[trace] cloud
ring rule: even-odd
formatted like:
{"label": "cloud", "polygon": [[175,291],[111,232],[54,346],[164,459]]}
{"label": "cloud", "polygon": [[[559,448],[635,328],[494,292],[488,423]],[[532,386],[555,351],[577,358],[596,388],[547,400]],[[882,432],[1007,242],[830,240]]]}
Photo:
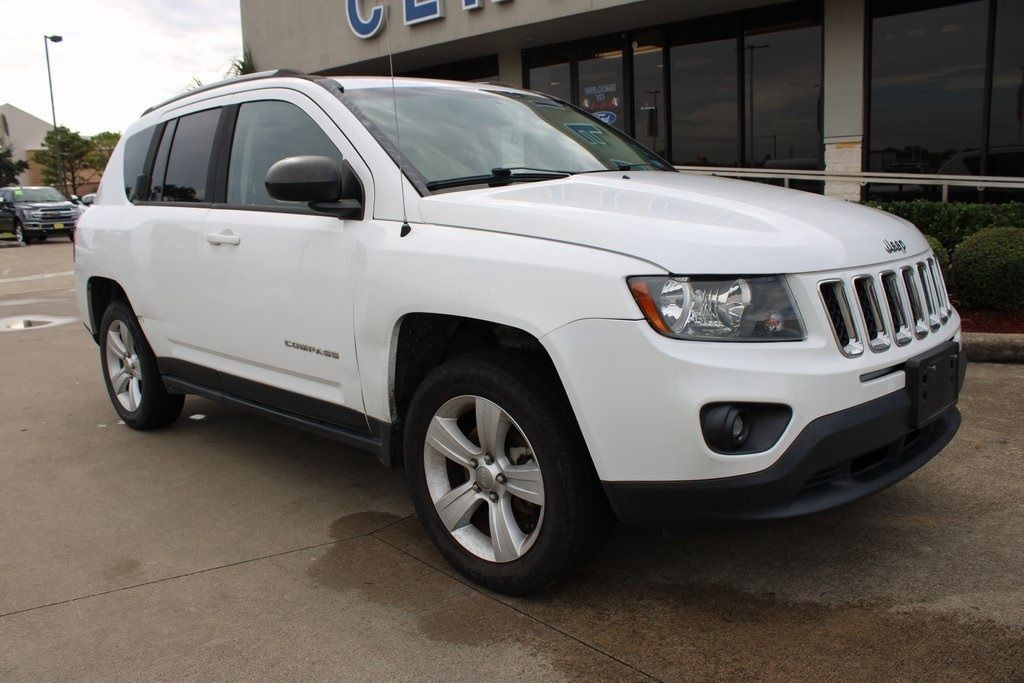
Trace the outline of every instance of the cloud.
{"label": "cloud", "polygon": [[195,76],[206,83],[222,79],[232,60],[243,52],[238,0],[51,0],[21,5],[18,10],[17,31],[11,32],[5,46],[5,59],[0,71],[4,88],[2,99],[49,121],[50,109],[43,41],[44,34],[61,34],[65,41],[50,45],[50,52],[58,123],[90,135],[103,130],[123,130],[147,108],[184,90]]}

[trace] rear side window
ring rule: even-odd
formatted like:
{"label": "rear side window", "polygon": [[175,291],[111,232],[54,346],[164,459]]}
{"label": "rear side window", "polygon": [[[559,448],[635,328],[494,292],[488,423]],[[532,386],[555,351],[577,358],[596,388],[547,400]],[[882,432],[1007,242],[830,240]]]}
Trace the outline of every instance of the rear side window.
{"label": "rear side window", "polygon": [[213,144],[220,116],[221,110],[217,108],[199,112],[179,118],[173,136],[160,200],[172,202],[209,202],[206,190]]}
{"label": "rear side window", "polygon": [[227,204],[239,206],[294,206],[294,203],[280,202],[270,197],[266,190],[265,179],[268,169],[276,162],[290,156],[311,155],[328,156],[341,164],[342,156],[335,145],[318,125],[298,106],[282,101],[258,101],[243,104],[239,110],[231,151],[227,193]]}
{"label": "rear side window", "polygon": [[125,145],[123,161],[123,176],[126,196],[130,202],[140,198],[136,196],[136,186],[139,175],[144,172],[147,155],[156,126],[145,129],[127,138]]}

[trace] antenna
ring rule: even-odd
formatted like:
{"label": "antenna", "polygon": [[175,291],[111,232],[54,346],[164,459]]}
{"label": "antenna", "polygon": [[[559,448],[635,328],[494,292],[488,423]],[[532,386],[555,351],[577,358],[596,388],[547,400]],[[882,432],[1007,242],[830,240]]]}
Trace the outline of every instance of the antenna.
{"label": "antenna", "polygon": [[386,7],[386,27],[389,69],[390,73],[396,136],[396,143],[398,155],[399,177],[399,188],[401,196],[403,223],[401,227],[401,237],[407,236],[411,230],[408,220],[405,192],[404,159],[402,152],[398,108],[398,102],[393,59],[393,51],[391,43],[391,18],[392,6],[390,2]]}

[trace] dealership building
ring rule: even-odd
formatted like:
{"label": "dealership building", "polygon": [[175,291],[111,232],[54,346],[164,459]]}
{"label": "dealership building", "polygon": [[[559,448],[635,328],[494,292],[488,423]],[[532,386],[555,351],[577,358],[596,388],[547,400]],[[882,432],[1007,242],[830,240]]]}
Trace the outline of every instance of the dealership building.
{"label": "dealership building", "polygon": [[325,75],[387,74],[389,52],[399,75],[504,83],[541,91],[567,100],[631,135],[673,163],[696,171],[756,178],[849,198],[927,197],[994,201],[1022,197],[1024,170],[1024,0],[816,0],[780,3],[760,0],[289,0],[241,0],[243,36],[259,69],[288,67]]}

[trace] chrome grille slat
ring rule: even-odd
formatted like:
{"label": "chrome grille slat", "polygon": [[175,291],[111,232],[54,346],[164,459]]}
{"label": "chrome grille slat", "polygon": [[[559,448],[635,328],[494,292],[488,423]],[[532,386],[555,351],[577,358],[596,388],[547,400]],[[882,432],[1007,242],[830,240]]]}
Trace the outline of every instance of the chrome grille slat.
{"label": "chrome grille slat", "polygon": [[914,269],[910,266],[906,266],[901,269],[902,278],[911,310],[915,337],[922,338],[928,335],[928,327],[923,304],[921,291],[918,286]]}
{"label": "chrome grille slat", "polygon": [[861,318],[864,322],[867,335],[868,347],[875,352],[880,352],[886,350],[891,346],[888,325],[881,311],[873,277],[865,275],[853,278],[854,291],[860,308]]}
{"label": "chrome grille slat", "polygon": [[855,357],[863,354],[864,348],[857,325],[854,320],[846,291],[845,283],[840,280],[832,280],[821,283],[819,289],[822,299],[831,322],[831,326],[837,343],[842,353],[848,357]]}
{"label": "chrome grille slat", "polygon": [[937,331],[941,325],[941,319],[939,314],[937,301],[935,293],[935,289],[930,279],[925,262],[917,262],[917,270],[924,293],[924,297],[927,308],[929,328],[933,331]]}
{"label": "chrome grille slat", "polygon": [[866,345],[874,353],[884,353],[894,346],[903,347],[936,333],[953,318],[953,309],[937,259],[931,254],[922,259],[895,264],[883,271],[846,273],[818,282],[818,289],[836,342],[843,354],[850,358],[862,356]]}
{"label": "chrome grille slat", "polygon": [[900,289],[896,272],[888,271],[881,275],[883,289],[890,316],[894,340],[899,347],[910,343],[913,338],[905,301]]}

